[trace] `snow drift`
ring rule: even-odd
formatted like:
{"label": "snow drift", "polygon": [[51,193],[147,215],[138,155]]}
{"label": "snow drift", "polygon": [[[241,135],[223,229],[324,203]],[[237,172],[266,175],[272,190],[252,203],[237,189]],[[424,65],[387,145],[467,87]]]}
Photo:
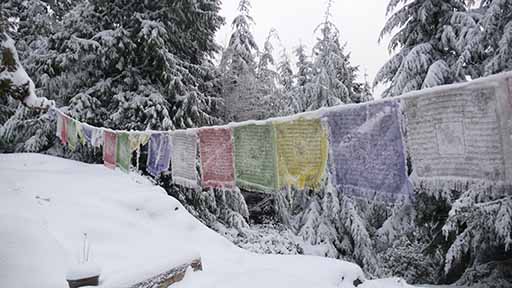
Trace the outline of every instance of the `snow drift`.
{"label": "snow drift", "polygon": [[[202,257],[204,272],[188,273],[180,287],[352,287],[356,278],[364,279],[362,271],[356,264],[326,258],[302,256],[256,255],[240,249],[199,222],[186,211],[177,200],[166,195],[165,191],[137,174],[127,175],[119,171],[112,171],[100,165],[92,165],[39,154],[0,154],[0,287],[67,287],[65,277],[70,267],[79,262],[82,251],[83,236],[86,232],[91,249],[89,258],[101,267],[101,287],[124,287],[159,273],[198,256]],[[403,280],[383,280],[367,281],[358,287],[372,287],[379,283],[391,287],[404,287]]]}

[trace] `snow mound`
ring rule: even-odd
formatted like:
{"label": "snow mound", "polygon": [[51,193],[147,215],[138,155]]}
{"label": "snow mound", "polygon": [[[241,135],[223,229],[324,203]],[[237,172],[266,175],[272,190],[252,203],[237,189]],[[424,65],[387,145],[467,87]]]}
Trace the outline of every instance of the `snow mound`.
{"label": "snow mound", "polygon": [[[39,154],[0,154],[0,287],[67,287],[66,274],[81,261],[83,253],[83,237],[86,232],[90,248],[89,259],[101,268],[100,286],[105,287],[125,287],[165,271],[173,267],[201,256],[204,268],[203,272],[188,272],[184,281],[174,287],[296,287],[352,287],[355,279],[364,279],[362,271],[356,264],[326,258],[303,256],[257,255],[238,248],[221,236],[200,223],[184,209],[178,201],[168,196],[162,188],[155,186],[142,176],[110,170],[100,165],[92,165]],[[382,287],[406,287],[386,282]]]}

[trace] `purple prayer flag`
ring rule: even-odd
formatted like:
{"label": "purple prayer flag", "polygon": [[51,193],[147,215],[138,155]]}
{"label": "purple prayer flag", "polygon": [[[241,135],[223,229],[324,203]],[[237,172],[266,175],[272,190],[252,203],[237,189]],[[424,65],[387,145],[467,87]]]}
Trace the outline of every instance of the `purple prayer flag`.
{"label": "purple prayer flag", "polygon": [[345,193],[360,198],[381,200],[387,202],[392,202],[409,198],[412,193],[412,188],[407,175],[405,150],[400,127],[399,104],[395,101],[384,102],[350,107],[331,112],[327,114],[330,132],[329,138],[330,142],[330,164],[334,185]]}
{"label": "purple prayer flag", "polygon": [[92,145],[92,139],[93,129],[95,129],[87,124],[82,124],[81,127],[81,131],[84,138],[87,143]]}
{"label": "purple prayer flag", "polygon": [[155,177],[160,175],[163,172],[168,170],[170,165],[171,157],[171,141],[169,133],[155,133],[150,136],[148,152],[147,169],[148,172]]}

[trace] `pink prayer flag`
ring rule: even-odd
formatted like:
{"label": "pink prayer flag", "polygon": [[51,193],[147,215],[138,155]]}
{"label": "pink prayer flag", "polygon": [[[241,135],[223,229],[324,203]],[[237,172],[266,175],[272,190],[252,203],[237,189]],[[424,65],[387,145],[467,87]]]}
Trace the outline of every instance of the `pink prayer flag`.
{"label": "pink prayer flag", "polygon": [[60,134],[61,143],[65,145],[67,144],[67,129],[70,118],[62,114],[61,113],[62,120],[62,124]]}
{"label": "pink prayer flag", "polygon": [[115,169],[116,165],[116,153],[117,135],[115,132],[111,131],[104,130],[103,156],[104,164],[107,168]]}
{"label": "pink prayer flag", "polygon": [[224,188],[233,189],[235,185],[232,136],[232,132],[230,128],[204,128],[199,130],[199,147],[200,151],[202,184],[203,187],[212,188]]}

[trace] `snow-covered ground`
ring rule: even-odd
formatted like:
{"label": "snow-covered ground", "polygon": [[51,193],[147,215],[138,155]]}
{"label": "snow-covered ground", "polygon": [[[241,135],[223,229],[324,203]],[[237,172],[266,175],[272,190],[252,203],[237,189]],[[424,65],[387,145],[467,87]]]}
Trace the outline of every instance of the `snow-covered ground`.
{"label": "snow-covered ground", "polygon": [[[364,279],[362,271],[356,264],[331,259],[307,256],[256,255],[239,248],[195,219],[174,198],[168,197],[163,189],[152,184],[146,179],[136,174],[127,175],[119,171],[112,171],[100,165],[92,165],[39,154],[0,154],[0,287],[68,287],[65,278],[67,271],[79,262],[83,253],[83,236],[86,232],[90,247],[90,261],[99,264],[101,272],[101,287],[125,287],[198,256],[202,257],[204,272],[189,272],[181,283],[174,284],[173,287],[207,288],[274,287],[353,287],[352,283],[356,278]],[[398,278],[367,281],[357,287],[411,287]]]}

